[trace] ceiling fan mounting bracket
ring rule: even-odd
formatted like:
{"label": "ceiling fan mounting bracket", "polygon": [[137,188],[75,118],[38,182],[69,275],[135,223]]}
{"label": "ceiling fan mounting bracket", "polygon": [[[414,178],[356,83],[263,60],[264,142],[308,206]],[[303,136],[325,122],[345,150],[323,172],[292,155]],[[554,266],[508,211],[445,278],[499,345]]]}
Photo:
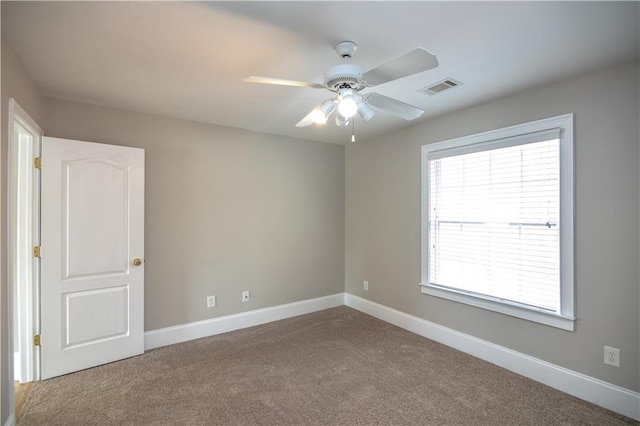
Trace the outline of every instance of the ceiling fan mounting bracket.
{"label": "ceiling fan mounting bracket", "polygon": [[355,53],[357,49],[357,44],[352,41],[342,41],[335,46],[335,49],[340,56],[344,58],[351,58]]}

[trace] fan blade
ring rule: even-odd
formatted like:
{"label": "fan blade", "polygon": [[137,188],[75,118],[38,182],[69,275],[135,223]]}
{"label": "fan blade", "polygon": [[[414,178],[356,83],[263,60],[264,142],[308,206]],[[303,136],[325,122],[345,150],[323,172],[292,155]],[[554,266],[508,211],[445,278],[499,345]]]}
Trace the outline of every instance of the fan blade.
{"label": "fan blade", "polygon": [[383,64],[364,73],[363,78],[366,82],[368,86],[374,86],[434,68],[438,66],[438,61],[436,57],[423,48],[417,48],[410,52],[397,58],[390,60]]}
{"label": "fan blade", "polygon": [[423,110],[402,102],[377,93],[369,93],[363,96],[364,102],[381,109],[395,114],[407,120],[412,120],[421,116],[424,112]]}
{"label": "fan blade", "polygon": [[325,89],[326,85],[322,84],[289,80],[257,76],[250,76],[243,79],[244,82],[278,85],[298,87],[305,87],[319,89]]}
{"label": "fan blade", "polygon": [[316,106],[309,114],[308,114],[295,125],[295,127],[306,127],[311,125],[315,123],[315,118],[314,116],[316,112],[317,108]]}

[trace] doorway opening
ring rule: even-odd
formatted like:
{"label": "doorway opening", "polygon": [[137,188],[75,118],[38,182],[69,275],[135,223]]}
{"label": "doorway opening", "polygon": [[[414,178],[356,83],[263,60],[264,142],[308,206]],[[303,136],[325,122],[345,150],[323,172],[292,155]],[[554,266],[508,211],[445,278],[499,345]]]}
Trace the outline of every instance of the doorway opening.
{"label": "doorway opening", "polygon": [[20,106],[13,98],[9,101],[9,122],[10,140],[8,149],[9,159],[9,229],[8,242],[11,316],[13,333],[12,345],[14,352],[14,380],[20,383],[28,383],[40,378],[39,348],[34,340],[39,333],[39,299],[40,265],[37,250],[40,239],[40,174],[39,163],[33,160],[40,157],[42,129]]}

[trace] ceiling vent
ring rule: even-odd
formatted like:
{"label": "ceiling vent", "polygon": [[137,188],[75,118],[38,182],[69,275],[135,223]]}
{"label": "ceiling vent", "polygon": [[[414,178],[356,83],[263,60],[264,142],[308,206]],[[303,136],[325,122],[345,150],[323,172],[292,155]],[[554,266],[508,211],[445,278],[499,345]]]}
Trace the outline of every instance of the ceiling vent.
{"label": "ceiling vent", "polygon": [[435,95],[449,89],[451,89],[456,87],[462,85],[462,83],[454,79],[450,78],[445,79],[418,90],[418,92],[429,95]]}

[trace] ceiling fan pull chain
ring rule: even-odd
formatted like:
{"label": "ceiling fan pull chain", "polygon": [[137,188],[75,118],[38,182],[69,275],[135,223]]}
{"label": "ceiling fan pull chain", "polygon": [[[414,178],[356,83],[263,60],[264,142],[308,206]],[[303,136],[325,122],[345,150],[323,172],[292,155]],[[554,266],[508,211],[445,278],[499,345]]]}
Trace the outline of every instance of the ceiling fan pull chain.
{"label": "ceiling fan pull chain", "polygon": [[355,143],[355,117],[352,118],[354,118],[352,122],[352,133],[351,142],[354,143]]}

